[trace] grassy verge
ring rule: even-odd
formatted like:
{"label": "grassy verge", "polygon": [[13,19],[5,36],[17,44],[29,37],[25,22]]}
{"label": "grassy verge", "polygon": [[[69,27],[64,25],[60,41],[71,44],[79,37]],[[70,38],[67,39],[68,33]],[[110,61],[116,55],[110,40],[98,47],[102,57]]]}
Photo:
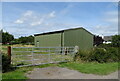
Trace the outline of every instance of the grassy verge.
{"label": "grassy verge", "polygon": [[117,69],[118,71],[118,63],[102,63],[104,64],[96,63],[80,63],[74,62],[70,62],[68,63],[63,63],[58,66],[62,67],[66,67],[70,69],[76,70],[83,73],[90,74],[104,75],[106,75],[110,73],[115,72]]}
{"label": "grassy verge", "polygon": [[[25,73],[27,73],[29,71],[33,70],[35,68],[42,68],[50,66],[54,66],[56,64],[46,64],[44,65],[37,66],[25,67],[17,68],[16,70],[8,72],[2,74],[2,79],[28,79],[25,75]],[[5,81],[7,80],[3,80]]]}
{"label": "grassy verge", "polygon": [[[97,63],[81,63],[73,62],[69,62],[67,63],[53,64],[48,64],[37,66],[26,67],[18,68],[15,70],[10,72],[4,73],[3,72],[2,78],[5,79],[29,79],[25,76],[25,72],[26,73],[29,71],[33,70],[35,68],[42,68],[52,66],[66,67],[70,69],[76,70],[80,72],[88,74],[92,74],[105,75],[116,71],[117,69],[118,71],[118,63],[105,63],[101,64]],[[2,80],[5,81],[7,80]]]}

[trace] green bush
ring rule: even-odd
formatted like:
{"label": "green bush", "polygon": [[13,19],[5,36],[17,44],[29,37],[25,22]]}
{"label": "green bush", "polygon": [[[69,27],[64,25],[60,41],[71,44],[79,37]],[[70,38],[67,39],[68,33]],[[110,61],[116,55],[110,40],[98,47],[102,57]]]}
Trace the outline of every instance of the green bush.
{"label": "green bush", "polygon": [[120,62],[120,53],[119,55],[120,51],[120,46],[118,49],[118,59]]}
{"label": "green bush", "polygon": [[115,47],[120,47],[120,35],[116,35],[112,36],[112,46]]}
{"label": "green bush", "polygon": [[109,47],[111,48],[106,48],[107,52],[107,57],[108,55],[107,60],[109,62],[115,62],[119,61],[119,60],[118,56],[119,58],[118,54],[119,56],[118,49],[119,48]]}
{"label": "green bush", "polygon": [[107,49],[103,48],[96,48],[89,50],[91,51],[87,51],[83,50],[85,51],[80,51],[76,56],[75,60],[81,61],[92,62],[106,63],[107,62],[115,62],[119,61],[119,57],[118,59],[119,55],[118,52],[118,48],[110,47],[106,48]]}
{"label": "green bush", "polygon": [[106,62],[107,54],[106,50],[102,48],[96,48],[90,52],[90,55],[88,60],[91,61],[95,61],[101,63]]}
{"label": "green bush", "polygon": [[80,52],[79,50],[79,52],[76,56],[75,60],[82,61],[88,61],[90,55],[90,51],[81,50]]}
{"label": "green bush", "polygon": [[105,48],[112,47],[112,44],[110,43],[108,44],[101,44],[97,47],[100,48]]}
{"label": "green bush", "polygon": [[11,70],[12,69],[10,64],[10,60],[9,60],[8,56],[2,53],[2,71],[3,73]]}

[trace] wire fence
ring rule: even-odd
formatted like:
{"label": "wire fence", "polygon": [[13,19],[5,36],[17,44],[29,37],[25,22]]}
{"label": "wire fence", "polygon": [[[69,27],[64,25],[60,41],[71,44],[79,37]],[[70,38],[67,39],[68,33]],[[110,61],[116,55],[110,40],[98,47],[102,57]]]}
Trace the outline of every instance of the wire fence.
{"label": "wire fence", "polygon": [[74,56],[75,50],[75,48],[73,47],[12,47],[11,50],[11,63],[14,65],[18,67],[25,66],[37,65],[44,64],[52,63],[63,62],[72,61]]}

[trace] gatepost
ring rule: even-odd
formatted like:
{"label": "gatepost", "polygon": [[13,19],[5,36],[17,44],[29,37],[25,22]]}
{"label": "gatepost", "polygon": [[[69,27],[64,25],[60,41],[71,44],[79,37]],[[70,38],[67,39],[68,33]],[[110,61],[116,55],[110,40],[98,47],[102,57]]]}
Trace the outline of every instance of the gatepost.
{"label": "gatepost", "polygon": [[76,59],[77,55],[79,52],[79,46],[75,46],[74,51],[75,56],[74,57],[74,62]]}
{"label": "gatepost", "polygon": [[11,64],[11,46],[8,46],[8,51],[6,52],[8,52],[9,64]]}

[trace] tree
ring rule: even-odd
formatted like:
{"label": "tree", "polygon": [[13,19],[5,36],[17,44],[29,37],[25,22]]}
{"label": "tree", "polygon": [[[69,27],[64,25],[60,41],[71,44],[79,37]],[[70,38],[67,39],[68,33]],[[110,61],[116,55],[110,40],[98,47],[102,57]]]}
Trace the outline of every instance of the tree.
{"label": "tree", "polygon": [[116,47],[120,47],[120,35],[116,35],[112,36],[112,46]]}
{"label": "tree", "polygon": [[28,40],[29,38],[28,42],[33,43],[34,42],[34,38],[31,34],[29,37],[28,35]]}
{"label": "tree", "polygon": [[0,30],[0,43],[2,43],[2,30]]}
{"label": "tree", "polygon": [[34,42],[34,37],[31,35],[27,37],[26,36],[24,37],[22,36],[19,38],[15,40],[20,43],[27,44],[29,43],[30,44]]}
{"label": "tree", "polygon": [[9,32],[3,32],[3,30],[1,31],[2,33],[2,43],[5,44],[10,43],[13,39],[14,41],[14,36],[13,35],[8,33]]}
{"label": "tree", "polygon": [[17,40],[21,43],[27,43],[28,40],[27,37],[24,37],[22,36]]}

